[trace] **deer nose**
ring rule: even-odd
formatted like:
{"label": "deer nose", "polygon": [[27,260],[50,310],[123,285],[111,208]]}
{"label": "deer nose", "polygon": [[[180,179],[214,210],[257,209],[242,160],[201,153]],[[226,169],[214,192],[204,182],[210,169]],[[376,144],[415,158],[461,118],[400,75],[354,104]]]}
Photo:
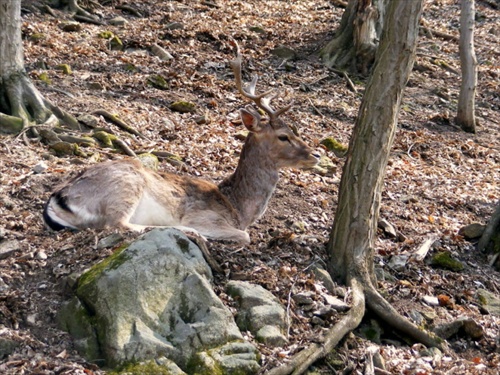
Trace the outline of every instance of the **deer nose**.
{"label": "deer nose", "polygon": [[312,156],[318,160],[321,158],[321,155],[319,151],[315,150],[314,149],[311,153]]}

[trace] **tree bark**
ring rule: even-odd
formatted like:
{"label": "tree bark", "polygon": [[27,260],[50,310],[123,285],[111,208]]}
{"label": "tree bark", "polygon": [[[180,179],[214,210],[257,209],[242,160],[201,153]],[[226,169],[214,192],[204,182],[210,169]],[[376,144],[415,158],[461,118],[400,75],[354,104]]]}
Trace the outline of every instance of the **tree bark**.
{"label": "tree bark", "polygon": [[[478,246],[479,251],[485,251],[490,250],[494,253],[500,252],[500,201],[499,201],[496,208],[489,221],[479,241]],[[491,247],[491,249],[488,248]]]}
{"label": "tree bark", "polygon": [[53,126],[62,122],[74,129],[80,129],[78,123],[74,118],[50,103],[44,98],[30,80],[25,71],[21,29],[21,0],[0,0],[0,133],[19,133],[27,126],[33,123]]}
{"label": "tree bark", "polygon": [[362,268],[373,276],[373,244],[376,233],[384,174],[395,133],[398,113],[403,89],[413,66],[414,54],[418,32],[418,22],[422,1],[398,1],[390,7],[389,22],[382,40],[373,73],[368,83],[350,143],[348,156],[344,169],[340,186],[338,206],[328,246],[330,257],[330,271],[337,279],[346,280],[349,267]]}
{"label": "tree bark", "polygon": [[462,77],[462,81],[460,91],[458,102],[458,107],[456,119],[457,124],[465,131],[471,133],[476,133],[475,108],[475,95],[477,83],[477,63],[474,46],[474,34],[475,0],[461,0],[460,31],[460,36],[459,47]]}
{"label": "tree bark", "polygon": [[388,0],[350,0],[343,15],[339,29],[337,30],[333,39],[319,52],[326,66],[358,73],[367,76],[373,63],[382,30],[383,22],[386,11]]}

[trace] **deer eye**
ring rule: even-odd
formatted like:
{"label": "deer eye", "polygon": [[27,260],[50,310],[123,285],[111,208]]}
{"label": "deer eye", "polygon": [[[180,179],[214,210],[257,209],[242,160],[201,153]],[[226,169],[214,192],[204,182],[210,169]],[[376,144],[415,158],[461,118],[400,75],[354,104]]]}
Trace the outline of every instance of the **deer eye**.
{"label": "deer eye", "polygon": [[280,135],[279,134],[278,139],[281,141],[285,142],[289,142],[289,137],[286,135]]}

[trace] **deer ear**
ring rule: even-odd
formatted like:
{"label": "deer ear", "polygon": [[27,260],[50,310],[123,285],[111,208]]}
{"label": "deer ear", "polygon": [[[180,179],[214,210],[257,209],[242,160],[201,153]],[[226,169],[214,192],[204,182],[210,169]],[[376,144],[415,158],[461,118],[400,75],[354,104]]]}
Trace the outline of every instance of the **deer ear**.
{"label": "deer ear", "polygon": [[249,131],[254,132],[259,132],[262,130],[261,119],[260,115],[256,111],[251,108],[243,108],[245,109],[240,109],[240,114],[242,122]]}

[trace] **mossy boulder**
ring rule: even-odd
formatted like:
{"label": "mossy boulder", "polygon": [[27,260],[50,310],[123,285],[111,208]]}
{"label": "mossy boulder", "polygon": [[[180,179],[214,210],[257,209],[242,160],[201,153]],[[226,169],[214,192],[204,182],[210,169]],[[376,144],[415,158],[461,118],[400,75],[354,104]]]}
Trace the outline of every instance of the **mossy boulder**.
{"label": "mossy boulder", "polygon": [[449,252],[437,252],[432,258],[431,262],[432,266],[449,270],[456,272],[464,270],[464,265],[460,262],[452,257]]}
{"label": "mossy boulder", "polygon": [[[103,358],[104,365],[113,368],[125,368],[127,373],[169,374],[167,367],[158,362],[159,358],[165,358],[175,363],[177,367],[187,372],[190,363],[205,351],[215,362],[214,367],[222,369],[221,374],[252,373],[247,368],[258,369],[256,349],[250,344],[244,342],[231,313],[216,296],[210,285],[212,274],[199,249],[183,233],[176,230],[163,228],[150,231],[131,244],[118,249],[113,255],[90,269],[81,276],[76,287],[77,302],[70,302],[62,315],[67,317],[76,316],[73,322],[67,322],[71,318],[61,319],[63,325],[81,345],[76,346],[87,359]],[[89,343],[99,343],[97,348]]]}
{"label": "mossy boulder", "polygon": [[180,112],[181,113],[185,113],[194,112],[196,108],[196,106],[194,103],[186,101],[177,101],[172,103],[169,107],[172,111]]}

